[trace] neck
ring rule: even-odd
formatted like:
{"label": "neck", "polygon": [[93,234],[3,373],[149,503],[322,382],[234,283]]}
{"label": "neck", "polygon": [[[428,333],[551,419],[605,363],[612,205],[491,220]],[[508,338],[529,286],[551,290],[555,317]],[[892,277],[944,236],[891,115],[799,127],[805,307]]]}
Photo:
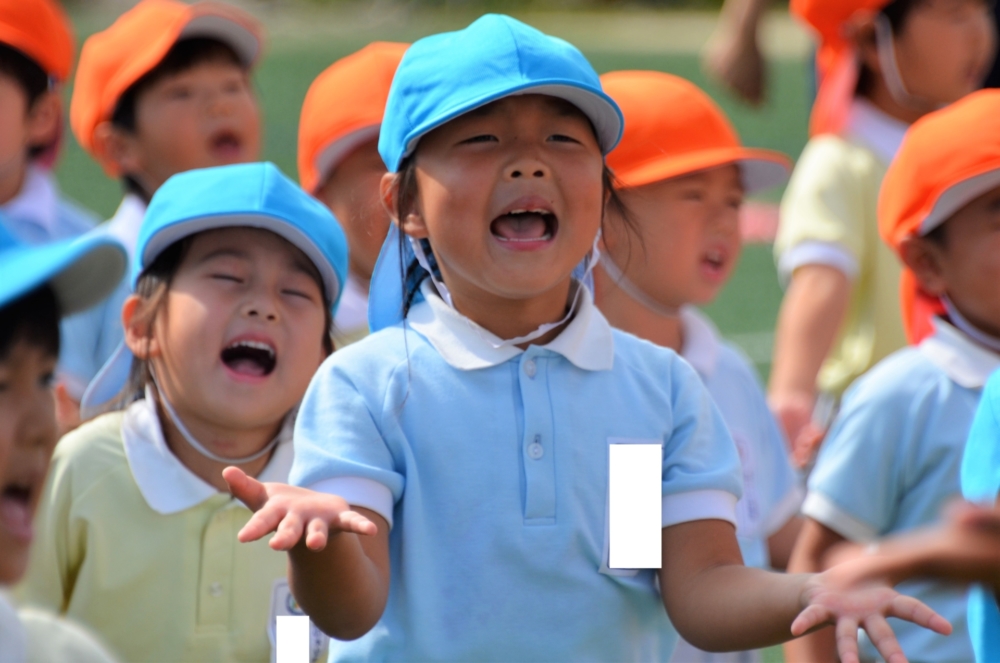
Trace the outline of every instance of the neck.
{"label": "neck", "polygon": [[370,283],[372,274],[372,270],[367,270],[363,268],[353,260],[349,260],[348,271],[349,278],[351,278],[366,290],[370,287]]}
{"label": "neck", "polygon": [[596,304],[612,326],[661,346],[671,348],[680,354],[684,341],[680,317],[667,317],[652,311],[638,302],[621,289],[599,264],[594,271]]}
{"label": "neck", "polygon": [[27,163],[20,162],[6,170],[0,172],[0,205],[7,204],[19,194],[24,184],[27,172]]}
{"label": "neck", "polygon": [[929,112],[934,109],[921,109],[902,104],[895,99],[882,79],[878,76],[869,93],[866,97],[871,104],[889,116],[907,124],[912,124]]}

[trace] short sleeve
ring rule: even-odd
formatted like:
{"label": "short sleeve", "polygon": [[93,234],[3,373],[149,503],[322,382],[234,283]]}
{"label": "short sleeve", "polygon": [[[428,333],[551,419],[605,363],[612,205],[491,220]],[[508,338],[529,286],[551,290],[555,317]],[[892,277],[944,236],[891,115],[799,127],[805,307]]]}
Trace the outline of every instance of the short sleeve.
{"label": "short sleeve", "polygon": [[870,182],[871,176],[866,175],[852,151],[858,150],[837,136],[823,136],[810,140],[797,163],[781,203],[779,228],[775,243],[775,250],[779,266],[785,253],[800,245],[841,247],[859,264],[865,263],[866,220],[874,215],[874,194],[865,190],[878,184]]}
{"label": "short sleeve", "polygon": [[679,358],[673,363],[671,373],[673,430],[664,447],[663,462],[663,527],[701,519],[722,519],[736,524],[736,502],[743,492],[739,456],[727,427],[712,398],[692,367]]}
{"label": "short sleeve", "polygon": [[965,498],[972,502],[991,504],[995,503],[1000,489],[1000,415],[1000,370],[992,375],[983,392],[970,432],[964,452],[961,471],[962,491]]}
{"label": "short sleeve", "polygon": [[373,509],[392,523],[392,507],[403,495],[404,477],[383,436],[382,415],[386,389],[375,376],[364,376],[375,383],[359,384],[336,360],[336,353],[323,364],[311,382],[298,413],[294,435],[295,458],[289,479],[290,484],[336,493],[339,485],[352,494],[341,495],[351,504]]}
{"label": "short sleeve", "polygon": [[54,661],[71,661],[75,663],[114,663],[115,659],[97,639],[82,627],[66,619],[58,618],[35,609],[27,608],[19,612],[27,637],[27,654],[26,663],[50,663]]}

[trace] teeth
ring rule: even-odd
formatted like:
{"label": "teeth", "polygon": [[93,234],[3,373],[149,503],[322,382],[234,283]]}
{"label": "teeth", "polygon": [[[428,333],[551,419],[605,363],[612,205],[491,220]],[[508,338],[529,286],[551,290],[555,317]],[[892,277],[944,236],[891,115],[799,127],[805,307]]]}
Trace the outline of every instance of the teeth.
{"label": "teeth", "polygon": [[543,215],[547,215],[553,213],[549,210],[545,209],[539,209],[516,209],[509,212],[506,214],[512,215],[525,214],[530,213]]}
{"label": "teeth", "polygon": [[506,238],[498,236],[496,237],[499,241],[515,243],[523,242],[527,242],[546,241],[550,240],[553,236],[549,233],[547,233],[539,238]]}
{"label": "teeth", "polygon": [[268,352],[271,357],[274,357],[275,353],[274,349],[269,344],[262,342],[245,340],[236,342],[228,346],[228,348],[245,347]]}

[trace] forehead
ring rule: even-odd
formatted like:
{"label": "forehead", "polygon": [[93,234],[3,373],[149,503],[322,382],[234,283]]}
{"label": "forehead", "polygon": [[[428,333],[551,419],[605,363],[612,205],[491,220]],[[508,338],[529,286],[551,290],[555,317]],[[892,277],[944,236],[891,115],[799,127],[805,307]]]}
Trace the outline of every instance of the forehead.
{"label": "forehead", "polygon": [[192,263],[219,257],[229,257],[253,261],[259,260],[278,261],[288,266],[292,266],[318,277],[318,271],[306,255],[287,240],[268,230],[248,227],[230,227],[210,230],[198,233],[192,237],[191,244],[184,263]]}
{"label": "forehead", "polygon": [[554,117],[572,118],[581,120],[589,123],[589,119],[577,106],[561,98],[539,94],[525,94],[508,96],[492,102],[468,112],[456,119],[460,120],[464,118],[474,119],[533,113]]}

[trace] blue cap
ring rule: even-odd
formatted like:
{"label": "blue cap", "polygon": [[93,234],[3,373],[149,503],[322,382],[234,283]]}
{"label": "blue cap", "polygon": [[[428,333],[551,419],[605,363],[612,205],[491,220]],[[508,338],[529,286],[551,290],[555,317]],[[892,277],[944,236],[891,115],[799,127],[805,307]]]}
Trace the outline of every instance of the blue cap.
{"label": "blue cap", "polygon": [[28,245],[17,240],[0,222],[0,309],[43,285],[49,285],[55,293],[63,316],[88,309],[107,297],[122,280],[128,263],[125,250],[117,241],[99,229],[90,232],[77,238],[40,245]]}
{"label": "blue cap", "polygon": [[[131,283],[134,288],[144,270],[152,264],[161,253],[174,243],[197,233],[223,228],[246,227],[270,230],[302,251],[313,263],[320,274],[331,311],[335,312],[347,278],[348,258],[347,240],[337,220],[327,208],[287,177],[273,163],[251,163],[192,170],[174,175],[161,186],[151,200],[140,229],[132,266]],[[133,357],[123,342],[88,387],[80,404],[85,416],[93,414],[119,394],[126,384]]]}
{"label": "blue cap", "polygon": [[621,111],[611,97],[603,92],[598,75],[580,51],[566,41],[549,36],[509,16],[486,14],[463,30],[430,36],[417,41],[406,51],[393,79],[380,132],[379,151],[389,171],[397,172],[403,159],[412,153],[421,137],[456,117],[501,98],[521,94],[542,94],[565,99],[579,108],[592,121],[602,151],[607,155],[620,140],[624,122]]}

